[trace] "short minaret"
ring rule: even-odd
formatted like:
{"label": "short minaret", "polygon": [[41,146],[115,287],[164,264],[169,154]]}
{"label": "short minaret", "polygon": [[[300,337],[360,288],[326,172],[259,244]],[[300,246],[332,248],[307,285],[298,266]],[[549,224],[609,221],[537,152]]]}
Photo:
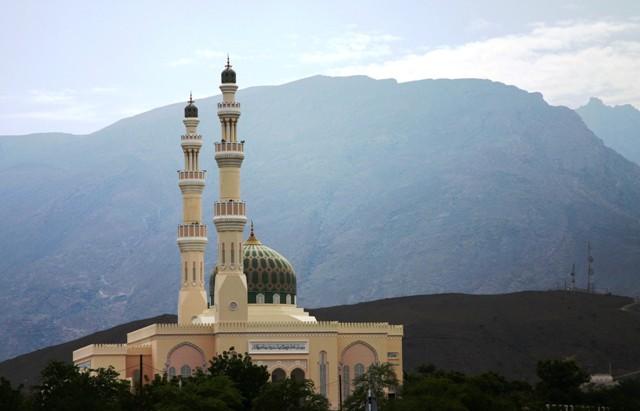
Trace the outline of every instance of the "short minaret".
{"label": "short minaret", "polygon": [[177,242],[180,250],[181,258],[181,267],[179,300],[178,305],[178,324],[190,324],[194,318],[207,309],[207,298],[204,283],[204,255],[207,242],[207,226],[202,223],[202,194],[205,184],[205,171],[199,169],[199,153],[202,146],[202,136],[197,133],[198,119],[198,111],[190,94],[189,104],[185,108],[183,122],[186,128],[185,134],[181,136],[181,144],[184,155],[184,169],[178,171],[179,183],[183,198],[183,222],[179,225]]}
{"label": "short minaret", "polygon": [[214,299],[216,321],[247,321],[248,316],[247,293],[247,282],[243,267],[243,232],[246,221],[246,208],[240,193],[240,171],[244,156],[244,142],[238,142],[237,124],[240,113],[240,104],[235,101],[235,94],[237,90],[236,75],[227,59],[227,63],[221,75],[222,102],[218,103],[218,115],[221,125],[221,141],[215,143],[215,157],[219,170],[219,183],[220,189],[219,200],[215,202],[213,219],[218,235],[217,271],[215,284]]}

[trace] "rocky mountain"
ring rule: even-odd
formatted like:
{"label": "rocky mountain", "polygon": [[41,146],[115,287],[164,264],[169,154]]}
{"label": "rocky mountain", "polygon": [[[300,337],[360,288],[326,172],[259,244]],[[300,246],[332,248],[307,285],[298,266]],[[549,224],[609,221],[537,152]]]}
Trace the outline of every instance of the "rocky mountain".
{"label": "rocky mountain", "polygon": [[[440,368],[473,374],[494,371],[512,378],[531,381],[535,379],[535,369],[537,360],[574,357],[589,373],[608,372],[610,365],[615,377],[640,370],[640,351],[637,346],[640,336],[640,317],[639,304],[626,297],[557,291],[544,292],[524,292],[501,295],[479,295],[447,294],[404,297],[310,310],[313,315],[322,320],[359,321],[384,321],[404,324],[403,357],[405,370],[410,371],[422,364],[433,364]],[[73,350],[94,343],[125,343],[127,333],[152,323],[176,322],[176,315],[163,315],[120,325],[71,341],[23,355],[0,363],[0,375],[12,380],[15,385],[22,384],[26,386],[37,384],[40,370],[51,360],[71,361]]]}
{"label": "rocky mountain", "polygon": [[[491,293],[555,287],[562,282],[574,261],[583,280],[586,241],[593,243],[597,287],[629,295],[640,291],[637,269],[640,261],[640,168],[603,144],[571,109],[549,106],[540,95],[486,80],[428,80],[406,83],[362,77],[332,78],[317,76],[275,87],[242,89],[237,97],[242,104],[240,135],[247,142],[243,176],[243,194],[260,239],[289,258],[298,273],[299,302],[308,308],[414,294],[449,292]],[[181,167],[180,137],[183,102],[131,117],[84,137],[58,134],[0,137],[0,290],[1,359],[76,337],[105,327],[176,309],[179,262],[175,236],[181,205],[175,170]],[[210,171],[204,197],[209,213],[217,191],[217,170],[213,157],[212,141],[219,134],[214,97],[198,101],[205,140],[204,167]],[[209,246],[208,271],[212,269],[214,250]]]}
{"label": "rocky mountain", "polygon": [[576,110],[588,127],[609,146],[630,160],[634,161],[636,164],[640,164],[640,111],[631,105],[607,106],[600,100],[596,98],[591,98],[589,102]]}

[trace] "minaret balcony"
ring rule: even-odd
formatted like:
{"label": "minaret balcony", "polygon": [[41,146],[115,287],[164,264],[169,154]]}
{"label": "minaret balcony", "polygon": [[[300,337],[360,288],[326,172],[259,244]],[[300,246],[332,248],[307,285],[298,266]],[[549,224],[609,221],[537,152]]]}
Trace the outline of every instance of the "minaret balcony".
{"label": "minaret balcony", "polygon": [[192,224],[182,224],[178,226],[178,242],[182,238],[202,238],[207,239],[207,226],[202,224],[194,223]]}
{"label": "minaret balcony", "polygon": [[236,231],[234,232],[242,231],[246,222],[246,206],[245,202],[239,201],[219,201],[214,203],[214,214],[213,221],[218,232],[231,231]]}
{"label": "minaret balcony", "polygon": [[240,103],[236,102],[221,102],[219,103],[218,104],[218,115],[227,115],[236,116],[236,117],[240,115]]}
{"label": "minaret balcony", "polygon": [[236,142],[215,142],[215,158],[219,167],[240,167],[244,158],[244,144]]}
{"label": "minaret balcony", "polygon": [[244,143],[232,142],[216,142],[214,143],[215,147],[215,152],[217,153],[236,152],[243,153],[244,151]]}
{"label": "minaret balcony", "polygon": [[240,109],[240,103],[238,102],[224,102],[224,101],[218,103],[218,107],[219,109],[226,108],[235,108]]}
{"label": "minaret balcony", "polygon": [[246,217],[246,203],[242,201],[218,201],[214,203],[214,219],[217,217]]}
{"label": "minaret balcony", "polygon": [[192,134],[188,134],[186,135],[182,135],[181,138],[181,146],[182,146],[184,150],[185,148],[190,149],[199,149],[202,145],[203,143],[202,136],[198,134],[199,135],[195,134],[191,135]]}
{"label": "minaret balcony", "polygon": [[192,224],[182,224],[178,226],[178,235],[177,242],[181,252],[204,252],[208,243],[207,232],[207,226],[202,224],[194,223]]}
{"label": "minaret balcony", "polygon": [[201,194],[204,189],[205,185],[205,171],[191,171],[179,170],[178,172],[179,180],[178,185],[180,189],[183,194]]}
{"label": "minaret balcony", "polygon": [[189,180],[204,180],[206,175],[206,171],[202,170],[203,171],[187,171],[179,170],[178,173],[179,179],[180,181]]}

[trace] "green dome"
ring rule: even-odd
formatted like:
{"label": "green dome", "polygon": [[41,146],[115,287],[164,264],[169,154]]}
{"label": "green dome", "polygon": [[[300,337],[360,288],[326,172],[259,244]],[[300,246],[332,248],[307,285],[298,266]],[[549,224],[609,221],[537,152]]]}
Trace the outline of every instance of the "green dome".
{"label": "green dome", "polygon": [[[270,304],[279,299],[280,304],[295,304],[296,288],[296,277],[293,267],[287,259],[276,251],[258,241],[252,230],[249,238],[243,245],[243,266],[247,281],[249,303],[265,303]],[[214,304],[215,279],[216,271],[214,270],[210,280],[210,292],[212,304]]]}

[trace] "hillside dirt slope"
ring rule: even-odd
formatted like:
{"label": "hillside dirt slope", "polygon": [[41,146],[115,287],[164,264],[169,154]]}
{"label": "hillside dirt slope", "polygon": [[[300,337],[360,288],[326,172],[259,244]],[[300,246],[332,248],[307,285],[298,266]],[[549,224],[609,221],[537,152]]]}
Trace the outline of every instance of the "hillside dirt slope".
{"label": "hillside dirt slope", "polygon": [[[309,310],[320,320],[359,321],[384,321],[405,326],[404,348],[404,366],[407,371],[421,364],[434,364],[439,367],[470,373],[496,371],[512,378],[534,380],[536,362],[541,359],[573,357],[591,373],[607,371],[610,362],[615,376],[640,369],[640,312],[634,309],[621,310],[633,301],[626,297],[550,291],[546,292],[524,292],[500,295],[477,295],[455,294],[427,295],[387,299],[364,303]],[[91,343],[120,343],[126,341],[126,333],[152,323],[176,322],[175,315],[164,315],[125,324],[72,341],[33,352],[0,363],[0,375],[10,378],[13,382],[28,385],[35,383],[40,369],[50,360],[70,361],[73,350]]]}

